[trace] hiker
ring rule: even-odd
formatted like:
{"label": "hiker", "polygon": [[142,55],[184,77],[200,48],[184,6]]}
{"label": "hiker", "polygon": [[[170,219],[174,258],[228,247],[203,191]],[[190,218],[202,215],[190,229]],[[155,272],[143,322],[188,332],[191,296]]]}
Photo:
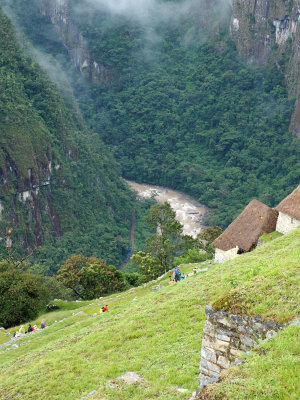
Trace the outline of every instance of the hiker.
{"label": "hiker", "polygon": [[45,327],[45,320],[43,319],[41,323],[41,329],[44,329]]}
{"label": "hiker", "polygon": [[30,323],[28,326],[28,328],[26,332],[27,333],[29,333],[33,331],[33,329]]}
{"label": "hiker", "polygon": [[181,276],[180,271],[176,266],[175,271],[175,282],[178,282],[180,279],[180,274]]}
{"label": "hiker", "polygon": [[195,266],[193,269],[194,274],[198,273],[197,272],[197,268]]}
{"label": "hiker", "polygon": [[106,304],[103,308],[103,312],[109,311],[108,310],[108,306]]}
{"label": "hiker", "polygon": [[185,279],[185,274],[181,274],[180,279],[180,281],[184,279]]}

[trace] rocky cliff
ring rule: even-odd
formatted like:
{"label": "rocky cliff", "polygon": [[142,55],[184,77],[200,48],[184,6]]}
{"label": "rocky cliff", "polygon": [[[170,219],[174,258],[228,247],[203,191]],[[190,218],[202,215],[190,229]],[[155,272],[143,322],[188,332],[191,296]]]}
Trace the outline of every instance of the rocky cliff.
{"label": "rocky cliff", "polygon": [[72,19],[71,15],[72,13],[70,5],[70,0],[40,0],[39,3],[40,13],[52,22],[58,35],[68,52],[70,58],[77,69],[82,73],[88,77],[90,81],[99,82],[103,84],[110,82],[111,76],[109,69],[93,60],[93,59],[87,46],[86,41],[75,22]]}
{"label": "rocky cliff", "polygon": [[[95,138],[86,128],[74,109],[66,105],[54,85],[36,63],[25,55],[17,42],[11,22],[0,9],[0,196],[0,252],[5,244],[6,230],[13,229],[11,237],[14,249],[19,248],[20,253],[26,250],[34,249],[46,243],[56,246],[62,246],[64,255],[57,255],[57,262],[65,261],[62,258],[77,252],[97,253],[102,258],[114,257],[109,261],[119,263],[122,259],[122,248],[126,252],[131,210],[131,195],[121,179],[119,168],[97,135]],[[118,237],[115,241],[115,249],[111,251],[112,242],[107,238],[100,239],[103,233],[112,232],[110,237]],[[64,237],[67,233],[67,244],[60,243]],[[48,257],[52,257],[56,250],[52,248]]]}
{"label": "rocky cliff", "polygon": [[233,0],[232,5],[232,14],[230,26],[230,33],[237,46],[239,52],[258,65],[266,64],[270,60],[277,61],[277,67],[282,69],[282,64],[286,64],[286,80],[291,95],[296,97],[296,105],[295,112],[291,121],[290,129],[300,132],[300,22],[300,0]]}
{"label": "rocky cliff", "polygon": [[[291,120],[290,129],[300,133],[300,24],[300,0],[275,0],[232,0],[232,15],[230,23],[230,33],[237,46],[239,52],[258,65],[266,64],[269,60],[277,61],[278,68],[282,68],[280,60],[286,65],[286,80],[291,96],[296,98],[295,111]],[[70,5],[70,0],[39,0],[39,6],[41,14],[46,17],[54,24],[56,31],[65,47],[75,67],[87,76],[89,80],[106,84],[111,82],[112,76],[110,69],[94,60],[87,45],[86,41],[72,17],[72,11]],[[200,14],[198,23],[205,24],[203,15],[207,16],[205,12]],[[214,6],[218,11],[219,2]],[[211,15],[207,20],[213,21]],[[219,21],[221,14],[217,12]],[[218,29],[217,23],[214,29]],[[211,8],[206,8],[212,12]]]}

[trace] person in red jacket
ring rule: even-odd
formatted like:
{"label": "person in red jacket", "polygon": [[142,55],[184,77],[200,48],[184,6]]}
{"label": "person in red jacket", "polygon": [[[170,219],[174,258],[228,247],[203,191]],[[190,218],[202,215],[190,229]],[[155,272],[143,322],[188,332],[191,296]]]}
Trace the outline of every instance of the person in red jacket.
{"label": "person in red jacket", "polygon": [[103,308],[103,312],[109,311],[108,310],[108,306],[106,304]]}

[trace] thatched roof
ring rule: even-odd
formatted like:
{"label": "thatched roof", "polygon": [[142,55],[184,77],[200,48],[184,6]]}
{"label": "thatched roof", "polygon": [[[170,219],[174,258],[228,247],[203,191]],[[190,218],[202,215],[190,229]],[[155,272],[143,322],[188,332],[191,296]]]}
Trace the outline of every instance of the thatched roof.
{"label": "thatched roof", "polygon": [[275,209],[278,211],[288,215],[298,220],[300,220],[300,184],[294,191],[283,200],[280,203]]}
{"label": "thatched roof", "polygon": [[265,233],[269,233],[275,231],[278,214],[275,210],[254,199],[247,206],[243,211],[211,245],[216,248],[226,251],[236,247],[237,246],[244,251],[248,251],[257,244],[258,238]]}

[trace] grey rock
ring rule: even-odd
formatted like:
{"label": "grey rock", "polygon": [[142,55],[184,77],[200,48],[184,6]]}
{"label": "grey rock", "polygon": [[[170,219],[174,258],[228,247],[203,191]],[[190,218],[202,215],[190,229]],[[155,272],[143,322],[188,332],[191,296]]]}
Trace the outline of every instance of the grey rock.
{"label": "grey rock", "polygon": [[125,374],[115,379],[120,380],[121,380],[127,384],[131,384],[140,382],[144,380],[144,378],[136,373],[134,372],[126,372]]}
{"label": "grey rock", "polygon": [[211,315],[214,315],[215,313],[215,311],[213,307],[212,306],[208,306],[205,308],[205,312],[208,317]]}
{"label": "grey rock", "polygon": [[293,321],[292,322],[290,325],[300,326],[300,318],[298,318]]}
{"label": "grey rock", "polygon": [[199,379],[199,387],[196,393],[197,394],[199,394],[202,389],[206,386],[212,383],[218,382],[219,378],[220,377],[216,378],[218,377],[212,378],[204,377]]}
{"label": "grey rock", "polygon": [[235,361],[231,364],[232,366],[236,366],[244,364],[244,361],[240,360],[237,360]]}
{"label": "grey rock", "polygon": [[230,342],[230,336],[223,335],[219,334],[214,335],[216,336],[216,338],[222,341]]}
{"label": "grey rock", "polygon": [[204,346],[201,350],[201,357],[206,360],[216,363],[217,360],[216,353],[214,350],[209,349],[205,347]]}
{"label": "grey rock", "polygon": [[270,339],[271,338],[275,335],[276,335],[276,331],[272,330],[268,331],[266,335],[266,339]]}
{"label": "grey rock", "polygon": [[174,390],[179,393],[186,393],[190,391],[188,389],[178,388],[180,387],[175,387]]}
{"label": "grey rock", "polygon": [[113,389],[118,389],[118,386],[116,384],[109,382],[108,382],[104,385],[106,386]]}
{"label": "grey rock", "polygon": [[218,367],[219,365],[222,369],[226,369],[230,366],[230,362],[227,357],[221,356],[219,356],[217,361]]}
{"label": "grey rock", "polygon": [[252,347],[256,345],[257,343],[254,339],[248,336],[244,335],[243,336],[242,334],[241,339],[242,344],[248,347]]}
{"label": "grey rock", "polygon": [[264,323],[265,327],[269,330],[276,330],[277,326],[277,324],[275,322],[271,321],[265,321]]}
{"label": "grey rock", "polygon": [[96,390],[94,390],[88,394],[87,397],[93,396],[93,395],[98,393],[98,391]]}

